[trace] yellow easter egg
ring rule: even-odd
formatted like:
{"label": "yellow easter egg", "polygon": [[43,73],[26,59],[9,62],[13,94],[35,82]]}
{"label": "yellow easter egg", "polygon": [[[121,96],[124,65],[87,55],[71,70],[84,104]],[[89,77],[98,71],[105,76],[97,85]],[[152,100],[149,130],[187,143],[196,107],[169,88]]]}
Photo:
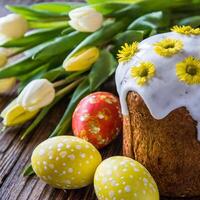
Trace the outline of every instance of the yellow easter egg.
{"label": "yellow easter egg", "polygon": [[136,161],[130,158],[121,156],[115,156],[107,159],[102,162],[97,168],[95,173],[94,182],[95,192],[99,200],[159,200],[159,194],[157,186],[154,180],[146,168]]}
{"label": "yellow easter egg", "polygon": [[95,171],[98,166],[102,160],[100,153],[96,149],[93,145],[86,141],[82,139],[72,136],[59,136],[50,138],[38,145],[33,152],[31,160],[33,169],[39,178],[40,177],[43,181],[56,188],[67,189],[75,189],[84,187],[92,183]]}

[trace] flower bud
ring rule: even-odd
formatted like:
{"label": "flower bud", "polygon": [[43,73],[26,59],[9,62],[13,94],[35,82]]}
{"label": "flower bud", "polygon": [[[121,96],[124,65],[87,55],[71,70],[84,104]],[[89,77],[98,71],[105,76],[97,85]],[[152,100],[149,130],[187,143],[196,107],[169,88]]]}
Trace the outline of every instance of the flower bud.
{"label": "flower bud", "polygon": [[22,124],[33,118],[39,111],[39,110],[32,111],[28,111],[26,110],[21,106],[17,104],[17,100],[15,99],[2,111],[1,116],[3,118],[3,122],[4,126],[13,126]]}
{"label": "flower bud", "polygon": [[81,7],[83,8],[78,8],[73,10],[69,12],[69,16],[71,20],[69,21],[69,25],[78,31],[83,32],[94,32],[99,29],[102,25],[103,21],[103,17],[101,13],[98,12],[94,9],[90,7]]}
{"label": "flower bud", "polygon": [[7,57],[5,53],[1,52],[0,53],[0,68],[4,66],[5,66],[5,65],[7,62]]}
{"label": "flower bud", "polygon": [[0,79],[0,94],[9,93],[13,87],[14,87],[16,83],[16,79],[14,78],[7,78],[5,79]]}
{"label": "flower bud", "polygon": [[46,106],[52,102],[55,96],[55,90],[52,83],[50,82],[46,79],[37,79],[39,80],[34,80],[29,83],[23,90],[20,94],[17,99],[17,103],[23,107],[24,107],[25,110],[32,111],[37,110],[41,108]]}
{"label": "flower bud", "polygon": [[1,34],[9,38],[18,38],[23,36],[24,34],[28,29],[28,23],[21,15],[15,14],[10,14],[4,17],[0,18],[0,34]]}
{"label": "flower bud", "polygon": [[96,62],[99,57],[99,49],[95,47],[90,47],[92,48],[84,49],[82,50],[70,58],[68,60],[68,58],[64,61],[63,66],[64,67],[66,71],[80,71],[88,69],[92,66],[92,64]]}

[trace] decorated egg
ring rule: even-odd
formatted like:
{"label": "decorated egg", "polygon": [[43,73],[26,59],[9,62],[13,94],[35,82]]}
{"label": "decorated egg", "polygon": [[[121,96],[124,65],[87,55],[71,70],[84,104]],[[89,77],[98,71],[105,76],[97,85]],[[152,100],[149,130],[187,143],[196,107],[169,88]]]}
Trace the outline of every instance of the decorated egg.
{"label": "decorated egg", "polygon": [[157,186],[154,180],[146,168],[136,161],[130,158],[121,156],[115,156],[107,159],[102,162],[98,167],[95,173],[94,182],[95,192],[99,200],[155,200],[159,200],[159,194]]}
{"label": "decorated egg", "polygon": [[33,170],[34,170],[38,177],[40,177],[43,181],[56,188],[67,189],[72,189],[81,188],[88,185],[92,183],[95,171],[97,167],[102,160],[100,153],[96,149],[93,145],[82,139],[72,136],[59,136],[48,139],[37,146],[34,151],[31,158]]}
{"label": "decorated egg", "polygon": [[120,132],[122,126],[122,122],[119,99],[112,94],[107,92],[97,92],[89,95],[82,99],[75,110],[73,114],[72,121],[72,128],[75,135],[88,141],[92,143],[96,148],[101,148],[105,146],[111,142]]}

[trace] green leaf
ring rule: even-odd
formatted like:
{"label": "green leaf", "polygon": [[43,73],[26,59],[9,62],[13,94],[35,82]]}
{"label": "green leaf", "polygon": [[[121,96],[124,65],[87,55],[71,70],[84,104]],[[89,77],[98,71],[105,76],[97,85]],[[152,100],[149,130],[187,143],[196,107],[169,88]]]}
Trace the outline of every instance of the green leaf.
{"label": "green leaf", "polygon": [[24,177],[25,176],[30,176],[35,174],[35,172],[34,172],[31,164],[30,164],[26,166],[22,173]]}
{"label": "green leaf", "polygon": [[180,20],[178,23],[178,25],[189,25],[195,28],[200,26],[200,16],[191,16],[193,17],[188,17]]}
{"label": "green leaf", "polygon": [[33,55],[33,58],[37,60],[45,60],[51,58],[52,56],[56,56],[63,53],[67,53],[68,51],[72,49],[77,45],[88,35],[87,33],[73,32],[72,33],[56,38],[52,41],[51,41],[44,46],[45,47],[41,49]]}
{"label": "green leaf", "polygon": [[38,60],[32,60],[30,56],[26,57],[24,57],[20,59],[8,66],[4,68],[0,69],[0,79],[4,78],[15,77],[26,73],[29,72],[42,64],[42,62]]}
{"label": "green leaf", "polygon": [[63,67],[59,67],[54,69],[53,69],[49,71],[43,75],[43,78],[47,79],[52,82],[53,81],[60,77],[64,77],[67,76],[67,73]]}
{"label": "green leaf", "polygon": [[30,7],[26,6],[15,6],[7,5],[6,8],[11,11],[18,14],[22,15],[24,17],[29,20],[41,20],[39,21],[45,20],[49,21],[50,20],[57,21],[55,20],[65,19],[67,15],[68,14],[62,14],[54,13],[47,11],[36,10]]}
{"label": "green leaf", "polygon": [[30,47],[35,46],[53,38],[59,35],[64,28],[54,28],[56,29],[52,29],[40,30],[36,32],[31,33],[33,34],[25,35],[24,37],[16,39],[10,40],[7,42],[1,45],[3,47],[26,47],[26,46]]}
{"label": "green leaf", "polygon": [[155,29],[155,30],[168,27],[170,22],[169,21],[169,17],[168,15],[163,13],[164,12],[158,11],[160,12],[156,12],[150,13],[140,17],[134,21],[129,25],[128,30],[151,30]]}
{"label": "green leaf", "polygon": [[107,43],[107,42],[111,41],[116,34],[124,30],[127,26],[130,20],[131,19],[123,18],[122,20],[115,22],[113,22],[109,24],[104,27],[103,27],[99,30],[95,32],[90,35],[84,40],[69,54],[67,58],[69,58],[75,54],[82,49],[91,46],[100,46]]}
{"label": "green leaf", "polygon": [[117,65],[118,65],[116,60],[115,60],[113,56],[109,51],[105,50],[101,51],[100,57],[97,62],[93,65],[92,69],[88,76],[89,78],[90,87],[90,91],[95,91],[105,80],[115,72]]}
{"label": "green leaf", "polygon": [[53,28],[57,28],[67,26],[67,24],[68,24],[66,19],[63,21],[55,21],[51,22],[35,21],[28,21],[29,25],[29,28],[34,29],[42,29]]}
{"label": "green leaf", "polygon": [[126,43],[130,44],[135,41],[138,41],[139,42],[143,40],[144,38],[144,31],[131,30],[127,30],[129,31],[126,31],[122,33],[117,34],[114,39],[114,43],[117,47],[118,49],[123,45]]}
{"label": "green leaf", "polygon": [[33,4],[31,7],[37,10],[48,11],[54,13],[65,13],[65,14],[74,9],[85,5],[84,3],[77,3],[61,2],[50,2],[46,3],[41,3]]}
{"label": "green leaf", "polygon": [[126,4],[124,3],[132,4],[141,0],[87,0],[87,3],[91,4],[104,3],[119,3]]}

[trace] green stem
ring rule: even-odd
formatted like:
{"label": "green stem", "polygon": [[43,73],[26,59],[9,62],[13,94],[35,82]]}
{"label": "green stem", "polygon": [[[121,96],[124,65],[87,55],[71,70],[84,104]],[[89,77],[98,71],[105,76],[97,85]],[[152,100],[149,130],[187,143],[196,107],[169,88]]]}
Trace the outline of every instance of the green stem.
{"label": "green stem", "polygon": [[66,78],[62,80],[60,80],[56,82],[53,83],[54,88],[62,86],[67,84],[77,79],[78,76],[85,72],[86,71],[80,71],[75,73],[74,73],[70,75]]}

